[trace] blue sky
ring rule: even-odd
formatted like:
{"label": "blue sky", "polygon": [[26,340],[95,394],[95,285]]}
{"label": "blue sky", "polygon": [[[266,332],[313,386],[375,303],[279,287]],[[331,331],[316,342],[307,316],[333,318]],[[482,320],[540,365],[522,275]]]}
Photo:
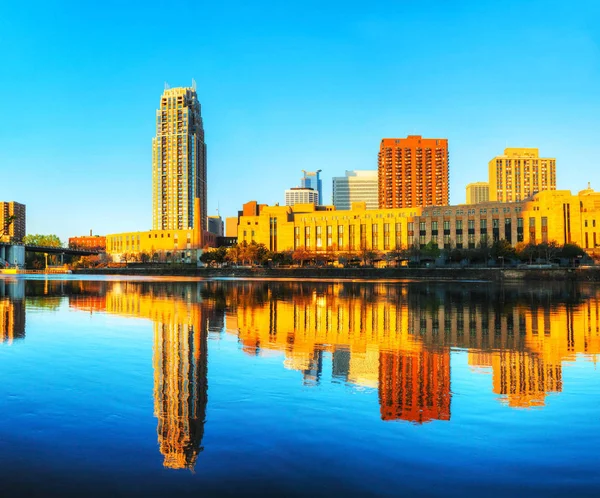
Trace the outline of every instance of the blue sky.
{"label": "blue sky", "polygon": [[580,190],[589,182],[600,191],[600,161],[597,149],[600,121],[600,1],[451,1],[307,2],[117,2],[2,2],[0,9],[0,88],[3,99],[0,126],[0,199],[26,203],[28,233],[55,233],[64,238],[89,232],[102,233],[151,229],[151,141],[155,128],[155,111],[166,81],[172,86],[188,86],[195,78],[202,107],[208,150],[209,214],[235,215],[242,203],[254,199],[264,203],[283,202],[284,190],[299,183],[302,169],[323,169],[325,200],[331,201],[331,178],[351,169],[375,169],[380,138],[418,134],[449,139],[451,204],[464,202],[466,183],[487,180],[487,162],[508,146],[538,147],[542,156],[557,157],[557,188]]}

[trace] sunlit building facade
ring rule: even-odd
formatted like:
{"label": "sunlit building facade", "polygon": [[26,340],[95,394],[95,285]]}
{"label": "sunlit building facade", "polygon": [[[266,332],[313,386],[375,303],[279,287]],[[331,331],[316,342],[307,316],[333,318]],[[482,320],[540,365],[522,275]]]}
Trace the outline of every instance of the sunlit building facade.
{"label": "sunlit building facade", "polygon": [[69,248],[75,249],[106,251],[106,236],[92,235],[91,232],[89,236],[83,236],[69,237],[68,242]]}
{"label": "sunlit building facade", "polygon": [[378,209],[378,174],[376,170],[356,170],[346,172],[344,177],[333,177],[332,181],[333,193],[333,204],[337,210],[350,210],[353,202],[365,202],[367,209]]}
{"label": "sunlit building facade", "polygon": [[402,208],[436,206],[445,206],[449,204],[449,156],[447,139],[433,139],[423,138],[418,135],[410,135],[406,138],[386,138],[381,140],[378,160],[379,208]]}
{"label": "sunlit building facade", "polygon": [[[153,221],[152,226],[154,230],[182,230],[196,228],[202,231],[207,230],[207,188],[206,149],[200,105],[194,84],[191,88],[166,88],[161,97],[160,106],[156,113],[156,136],[153,140],[152,168],[153,174]],[[199,202],[199,213],[195,212],[196,198]]]}
{"label": "sunlit building facade", "polygon": [[471,183],[466,186],[466,204],[477,204],[487,202],[489,201],[489,184],[486,182],[474,182],[476,183]]}
{"label": "sunlit building facade", "polygon": [[360,251],[365,249],[386,252],[431,242],[442,248],[475,248],[478,244],[506,240],[513,246],[519,243],[537,243],[554,241],[560,244],[575,243],[592,253],[600,246],[600,193],[587,189],[573,196],[570,191],[543,191],[527,200],[513,203],[489,202],[476,205],[461,205],[437,207],[367,210],[365,203],[354,203],[350,211],[337,210],[332,206],[315,206],[306,204],[291,206],[263,206],[258,213],[239,217],[238,241],[262,243],[271,250],[294,250],[300,248],[315,252]]}
{"label": "sunlit building facade", "polygon": [[489,163],[489,201],[512,202],[521,201],[539,192],[550,190],[556,190],[556,160],[552,158],[540,158],[538,148],[506,148],[503,155],[493,158]]}
{"label": "sunlit building facade", "polygon": [[7,242],[22,243],[23,240],[26,234],[26,206],[17,202],[11,201],[10,202],[0,201],[0,242]]}
{"label": "sunlit building facade", "polygon": [[319,195],[317,191],[311,188],[295,187],[285,190],[285,206],[293,206],[297,204],[308,204],[319,205]]}

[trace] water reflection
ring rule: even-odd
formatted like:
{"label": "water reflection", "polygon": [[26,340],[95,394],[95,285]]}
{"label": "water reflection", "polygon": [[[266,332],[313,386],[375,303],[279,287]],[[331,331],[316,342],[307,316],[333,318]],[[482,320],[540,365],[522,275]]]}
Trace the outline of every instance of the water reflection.
{"label": "water reflection", "polygon": [[23,281],[0,280],[0,343],[11,344],[16,339],[23,339],[25,336],[25,303],[24,298],[25,290],[25,286]]}
{"label": "water reflection", "polygon": [[562,364],[578,359],[595,361],[600,351],[600,293],[595,287],[548,284],[543,287],[520,287],[464,284],[268,283],[219,281],[193,282],[27,281],[2,282],[0,287],[1,339],[8,342],[25,335],[25,304],[38,306],[46,299],[59,304],[65,299],[72,309],[146,318],[153,322],[154,414],[157,419],[158,444],[166,467],[193,469],[202,447],[207,405],[207,340],[209,332],[217,339],[225,334],[235,334],[244,353],[258,357],[271,350],[284,354],[283,367],[300,372],[305,386],[317,386],[324,380],[324,369],[330,368],[332,381],[377,389],[381,419],[419,423],[451,419],[451,352],[465,350],[473,373],[491,374],[491,389],[508,407],[543,407],[547,394],[563,391]]}

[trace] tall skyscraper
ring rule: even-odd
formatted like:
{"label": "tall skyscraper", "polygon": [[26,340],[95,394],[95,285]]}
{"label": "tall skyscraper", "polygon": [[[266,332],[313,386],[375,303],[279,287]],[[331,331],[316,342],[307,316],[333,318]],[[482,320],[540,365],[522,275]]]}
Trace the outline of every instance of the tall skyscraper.
{"label": "tall skyscraper", "polygon": [[302,169],[303,175],[301,179],[301,188],[309,188],[315,190],[318,194],[318,204],[323,204],[322,181],[320,178],[321,169],[314,172],[308,172]]}
{"label": "tall skyscraper", "polygon": [[[159,108],[156,113],[156,136],[153,140],[153,230],[178,230],[196,228],[201,232],[207,230],[207,198],[206,149],[200,103],[199,103],[194,82],[192,87],[166,88],[162,95]],[[198,199],[198,212],[196,212],[196,199]]]}
{"label": "tall skyscraper", "polygon": [[366,202],[367,209],[378,209],[378,172],[374,170],[358,170],[356,171],[346,171],[345,177],[333,177],[333,204],[337,210],[350,210],[352,202]]}
{"label": "tall skyscraper", "polygon": [[380,151],[378,156],[379,208],[396,208],[413,207],[444,206],[449,204],[449,164],[448,139],[426,139],[416,135],[405,138],[389,138],[381,140]]}
{"label": "tall skyscraper", "polygon": [[552,158],[540,158],[538,148],[505,148],[504,155],[493,158],[489,163],[489,201],[513,202],[525,199],[539,192],[547,190],[556,190],[556,160]]}
{"label": "tall skyscraper", "polygon": [[489,200],[489,184],[486,182],[474,182],[476,183],[471,183],[466,186],[466,204],[476,204],[490,201]]}

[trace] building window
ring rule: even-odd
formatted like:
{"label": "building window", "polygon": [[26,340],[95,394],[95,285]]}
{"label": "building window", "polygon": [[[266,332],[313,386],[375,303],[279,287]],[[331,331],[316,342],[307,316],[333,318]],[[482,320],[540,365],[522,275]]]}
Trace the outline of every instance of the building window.
{"label": "building window", "polygon": [[310,243],[311,227],[307,226],[306,228],[305,226],[305,244],[304,244],[306,249],[309,249],[311,244]]}
{"label": "building window", "polygon": [[338,226],[338,250],[342,250],[343,246],[343,239],[344,227],[342,226]]}
{"label": "building window", "polygon": [[366,224],[361,224],[360,227],[360,249],[366,249]]}
{"label": "building window", "polygon": [[372,249],[377,249],[378,247],[378,225],[372,225]]}
{"label": "building window", "polygon": [[316,246],[317,248],[321,248],[322,246],[322,228],[321,226],[317,226],[316,229]]}
{"label": "building window", "polygon": [[396,230],[395,234],[396,244],[396,249],[401,249],[402,244],[401,231],[401,223],[396,223],[395,226],[395,230]]}

